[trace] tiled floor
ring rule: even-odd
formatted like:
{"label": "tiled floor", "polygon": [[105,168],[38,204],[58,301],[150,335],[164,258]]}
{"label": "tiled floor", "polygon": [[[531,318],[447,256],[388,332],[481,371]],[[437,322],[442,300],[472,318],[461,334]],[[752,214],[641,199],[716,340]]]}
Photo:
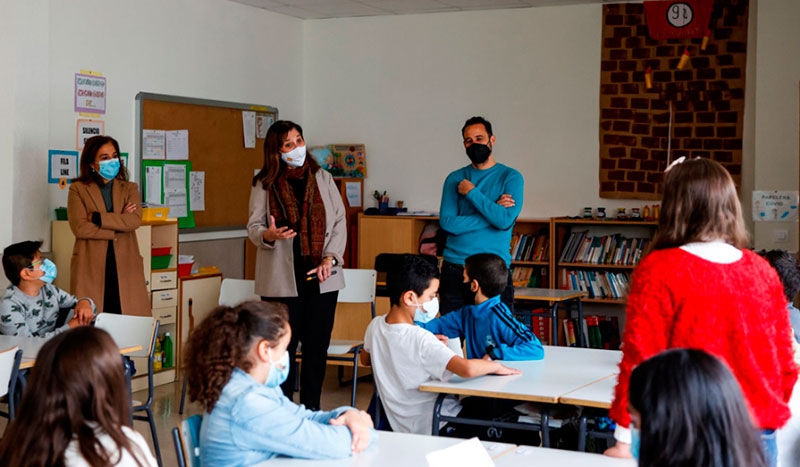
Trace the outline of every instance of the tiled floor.
{"label": "tiled floor", "polygon": [[[202,413],[199,405],[188,403],[183,416],[178,413],[180,403],[181,381],[157,387],[154,396],[153,408],[164,467],[176,467],[177,463],[171,435],[172,429],[178,425],[182,419],[197,413]],[[336,367],[329,367],[322,395],[322,408],[326,410],[341,406],[350,404],[351,386],[339,387],[336,375]],[[371,381],[361,379],[358,384],[357,407],[366,410],[373,392],[373,385]],[[135,421],[134,428],[143,435],[150,445],[152,452],[152,441],[148,422]],[[147,396],[145,392],[134,393],[134,399],[141,400]],[[0,433],[4,432],[6,423],[5,419],[0,418]],[[295,395],[295,400],[299,396]]]}

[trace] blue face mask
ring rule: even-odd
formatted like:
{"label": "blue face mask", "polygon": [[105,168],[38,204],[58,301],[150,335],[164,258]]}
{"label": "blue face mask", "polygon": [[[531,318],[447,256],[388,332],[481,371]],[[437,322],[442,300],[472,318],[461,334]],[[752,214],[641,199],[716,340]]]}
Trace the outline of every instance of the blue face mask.
{"label": "blue face mask", "polygon": [[640,429],[631,427],[630,432],[631,430],[631,453],[634,459],[638,461],[639,457],[640,447]]}
{"label": "blue face mask", "polygon": [[112,158],[112,159],[100,161],[99,164],[99,173],[104,179],[109,180],[114,179],[118,175],[121,166],[119,158]]}
{"label": "blue face mask", "polygon": [[46,283],[51,284],[55,279],[57,275],[57,266],[52,261],[48,259],[44,259],[41,265],[40,270],[45,274],[39,279]]}
{"label": "blue face mask", "polygon": [[439,303],[437,297],[430,300],[420,305],[418,303],[415,311],[414,322],[426,323],[434,319],[437,315],[439,311]]}
{"label": "blue face mask", "polygon": [[289,354],[286,350],[278,362],[273,362],[270,355],[270,369],[265,384],[268,387],[272,388],[277,387],[287,380],[289,372]]}

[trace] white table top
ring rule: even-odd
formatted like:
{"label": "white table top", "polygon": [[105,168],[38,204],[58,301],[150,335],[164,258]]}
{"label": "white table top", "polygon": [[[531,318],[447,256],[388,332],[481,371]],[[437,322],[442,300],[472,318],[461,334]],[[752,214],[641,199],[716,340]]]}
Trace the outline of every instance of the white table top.
{"label": "white table top", "polygon": [[634,459],[617,459],[598,454],[586,453],[549,448],[542,448],[527,446],[521,446],[515,450],[494,460],[497,467],[520,467],[543,466],[596,467],[636,467],[637,463]]}
{"label": "white table top", "polygon": [[455,377],[448,382],[432,382],[421,385],[419,389],[426,392],[456,394],[550,403],[557,403],[562,395],[569,393],[589,384],[617,373],[618,363],[622,357],[621,352],[599,349],[590,349],[571,347],[545,346],[545,358],[539,361],[522,361],[504,362],[504,365],[522,370],[522,375],[506,376],[489,375],[471,379]]}
{"label": "white table top", "polygon": [[[23,350],[23,354],[20,366],[21,369],[30,368],[34,366],[36,357],[40,349],[48,339],[46,338],[0,335],[0,350],[4,350],[16,346]],[[120,353],[124,355],[139,351],[143,348],[139,345],[120,349]]]}
{"label": "white table top", "polygon": [[[333,460],[306,460],[286,458],[276,458],[260,463],[253,467],[297,466],[332,467],[352,467],[371,466],[392,467],[427,466],[426,453],[446,448],[466,440],[462,439],[390,432],[380,432],[377,443],[366,450],[349,458]],[[495,459],[516,449],[517,445],[492,442],[482,442],[490,456]]]}
{"label": "white table top", "polygon": [[617,375],[612,375],[605,378],[563,395],[560,399],[560,403],[591,407],[609,409],[613,400],[617,379]]}

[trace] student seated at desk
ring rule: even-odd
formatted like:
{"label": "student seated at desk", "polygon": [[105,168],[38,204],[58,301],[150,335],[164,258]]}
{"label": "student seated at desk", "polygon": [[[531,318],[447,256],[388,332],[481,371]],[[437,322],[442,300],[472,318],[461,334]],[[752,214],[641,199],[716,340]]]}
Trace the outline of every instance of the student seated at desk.
{"label": "student seated at desk", "polygon": [[[435,380],[447,380],[454,374],[463,377],[473,377],[490,374],[503,375],[520,374],[519,370],[508,368],[497,362],[478,359],[465,359],[458,356],[431,333],[414,325],[414,315],[424,310],[435,315],[438,309],[437,291],[439,286],[438,269],[428,261],[417,255],[404,255],[399,267],[387,274],[387,284],[391,308],[388,314],[374,318],[366,330],[364,349],[360,354],[361,362],[372,367],[376,385],[390,424],[394,431],[406,433],[431,434],[433,408],[438,394],[418,391],[418,387],[424,383]],[[454,397],[444,400],[442,415],[457,416],[461,409],[458,399]]]}
{"label": "student seated at desk", "polygon": [[6,429],[0,444],[0,465],[7,467],[41,467],[56,466],[75,467],[98,466],[131,467],[154,467],[158,465],[143,437],[130,426],[130,398],[118,348],[109,334],[98,328],[84,326],[58,334],[46,342],[39,351],[16,417]]}
{"label": "student seated at desk", "polygon": [[520,360],[541,360],[544,356],[544,350],[540,341],[530,330],[516,319],[509,309],[501,300],[501,295],[507,286],[508,270],[504,260],[495,254],[481,253],[466,258],[463,274],[464,282],[465,303],[473,303],[434,320],[436,313],[431,310],[419,310],[414,317],[415,322],[432,333],[450,338],[459,337],[466,340],[467,358],[480,358],[509,361]]}
{"label": "student seated at desk", "polygon": [[[60,289],[52,284],[56,277],[57,271],[56,265],[48,259],[43,259],[40,249],[42,241],[25,241],[8,246],[3,253],[2,263],[6,277],[11,282],[0,302],[0,334],[30,337],[50,337],[60,332],[77,326],[90,324],[94,320],[95,307],[94,302],[88,297],[78,298]],[[58,328],[59,311],[74,308],[74,317]]]}
{"label": "student seated at desk", "polygon": [[292,335],[285,305],[273,302],[249,301],[234,307],[220,306],[201,322],[190,335],[186,349],[186,364],[189,399],[200,401],[206,410],[200,430],[200,455],[203,466],[250,466],[280,455],[310,459],[326,459],[345,458],[366,448],[376,436],[370,417],[365,412],[349,407],[341,407],[329,412],[308,410],[285,397],[280,386],[287,378],[290,363],[287,349]]}
{"label": "student seated at desk", "polygon": [[760,441],[760,433],[751,416],[739,385],[732,373],[721,361],[703,350],[691,349],[672,349],[659,354],[643,362],[633,370],[630,377],[628,410],[631,417],[631,451],[640,466],[697,466],[764,467],[767,463]]}

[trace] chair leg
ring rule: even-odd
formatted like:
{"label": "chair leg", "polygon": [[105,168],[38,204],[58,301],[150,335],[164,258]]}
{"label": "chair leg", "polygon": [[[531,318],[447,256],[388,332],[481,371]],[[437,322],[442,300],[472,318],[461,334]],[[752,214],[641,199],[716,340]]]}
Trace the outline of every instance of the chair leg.
{"label": "chair leg", "polygon": [[354,353],[353,364],[353,376],[352,387],[351,406],[354,407],[356,406],[357,380],[358,380],[358,361],[359,357],[360,349],[356,349]]}
{"label": "chair leg", "polygon": [[163,467],[163,463],[157,433],[153,415],[151,410],[148,406],[141,409],[147,413],[147,420],[150,426],[153,442],[155,452],[157,460],[159,467]]}
{"label": "chair leg", "polygon": [[181,399],[180,400],[179,413],[181,416],[184,412],[185,401],[186,397],[187,387],[187,381],[186,377],[184,377],[182,385]]}

